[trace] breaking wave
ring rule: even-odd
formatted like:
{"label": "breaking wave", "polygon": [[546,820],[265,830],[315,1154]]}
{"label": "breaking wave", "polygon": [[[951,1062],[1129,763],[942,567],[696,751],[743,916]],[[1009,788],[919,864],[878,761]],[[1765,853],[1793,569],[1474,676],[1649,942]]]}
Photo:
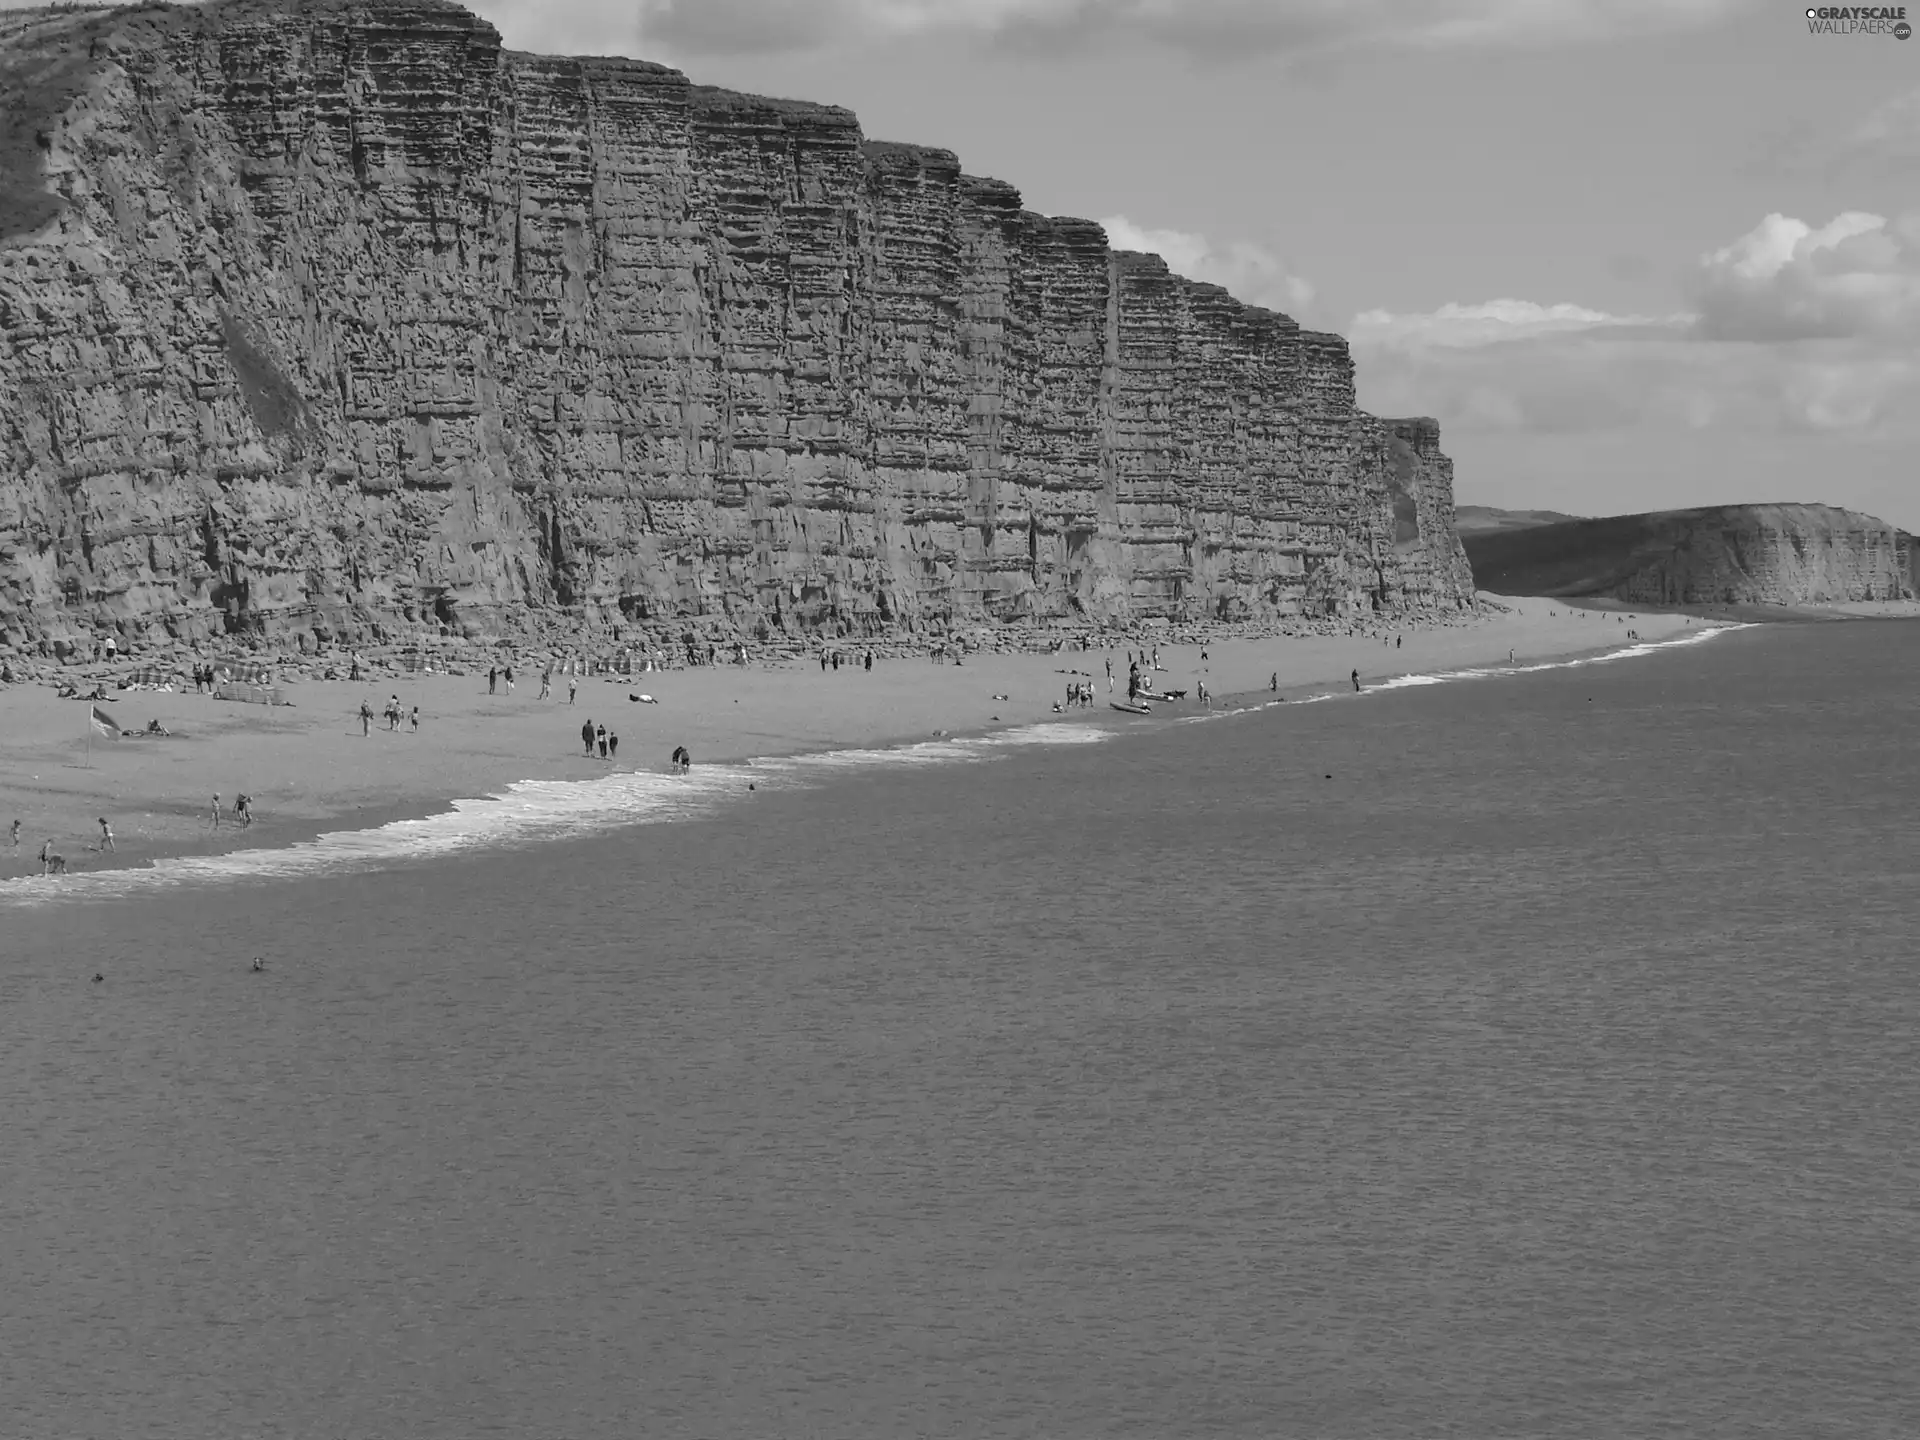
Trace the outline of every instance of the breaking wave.
{"label": "breaking wave", "polygon": [[583,837],[617,826],[671,822],[706,817],[739,800],[749,785],[771,790],[800,787],[850,768],[896,768],[983,761],[1025,747],[1097,743],[1113,733],[1086,725],[1042,722],[975,737],[942,738],[897,747],[843,750],[700,766],[683,775],[628,771],[583,781],[519,781],[496,796],[454,800],[448,810],[365,829],[334,831],[289,846],[237,850],[215,855],[163,858],[143,867],[72,874],[54,878],[37,875],[0,882],[0,906],[125,897],[188,884],[305,878],[381,869],[397,863]]}
{"label": "breaking wave", "polygon": [[[496,796],[455,800],[445,811],[365,829],[328,832],[295,845],[160,859],[144,867],[0,881],[0,906],[25,906],[130,896],[197,882],[207,884],[303,878],[383,869],[398,863],[584,837],[613,827],[703,818],[739,801],[749,785],[773,790],[809,787],[844,772],[984,762],[1024,748],[1098,743],[1135,729],[1137,722],[1115,716],[1112,720],[1040,722],[976,736],[935,738],[912,744],[755,758],[739,764],[703,765],[682,776],[630,771],[582,781],[520,781]],[[1176,717],[1177,723],[1205,723],[1258,712],[1422,686],[1602,664],[1697,644],[1748,625],[1721,624],[1667,640],[1633,642],[1620,648],[1584,657],[1409,674],[1370,683],[1360,695],[1342,689]]]}

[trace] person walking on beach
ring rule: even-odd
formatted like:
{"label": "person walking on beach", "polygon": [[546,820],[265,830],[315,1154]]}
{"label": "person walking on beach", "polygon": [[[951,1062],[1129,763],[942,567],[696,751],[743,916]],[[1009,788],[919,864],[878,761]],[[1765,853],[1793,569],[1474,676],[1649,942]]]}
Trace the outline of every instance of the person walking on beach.
{"label": "person walking on beach", "polygon": [[390,730],[397,733],[403,713],[397,694],[392,694],[390,698],[388,713]]}
{"label": "person walking on beach", "polygon": [[874,659],[874,653],[870,648],[866,650],[864,657],[864,670],[870,674],[873,667]]}
{"label": "person walking on beach", "polygon": [[251,807],[253,798],[248,794],[242,791],[236,798],[234,810],[243,826],[250,826],[252,821]]}
{"label": "person walking on beach", "polygon": [[509,665],[504,668],[503,675],[508,695],[512,695],[514,688],[514,675],[513,668]]}
{"label": "person walking on beach", "polygon": [[1114,687],[1114,679],[1113,664],[1111,655],[1108,655],[1105,660],[1106,677],[1109,683],[1109,694],[1113,693]]}
{"label": "person walking on beach", "polygon": [[821,672],[826,673],[829,667],[829,658],[827,652],[823,649],[819,655]]}
{"label": "person walking on beach", "polygon": [[370,725],[372,714],[370,704],[363,700],[359,713],[363,727],[363,738],[370,735]]}
{"label": "person walking on beach", "polygon": [[12,822],[11,829],[11,844],[14,849],[18,850],[21,825],[20,821],[17,819]]}
{"label": "person walking on beach", "polygon": [[1395,637],[1394,648],[1397,650],[1402,647],[1404,637],[1398,635]]}
{"label": "person walking on beach", "polygon": [[617,753],[618,739],[617,734],[610,733],[607,742],[607,753],[609,760],[617,760]]}
{"label": "person walking on beach", "polygon": [[106,818],[103,816],[98,818],[98,823],[102,834],[101,851],[111,853],[116,851],[113,834]]}
{"label": "person walking on beach", "polygon": [[567,703],[571,706],[575,704],[578,686],[577,678],[570,677],[568,685],[569,694]]}
{"label": "person walking on beach", "polygon": [[491,696],[497,692],[497,688],[498,672],[497,667],[490,666],[488,673],[488,684],[489,688],[488,692]]}
{"label": "person walking on beach", "polygon": [[595,733],[599,757],[603,759],[607,758],[606,728],[602,725],[596,726]]}
{"label": "person walking on beach", "polygon": [[589,718],[583,725],[581,731],[585,755],[590,758],[593,754],[594,738],[594,724]]}
{"label": "person walking on beach", "polygon": [[1361,691],[1361,686],[1356,668],[1352,671],[1351,678],[1354,691],[1357,693]]}
{"label": "person walking on beach", "polygon": [[418,734],[420,718],[418,705],[417,704],[412,707],[410,714],[410,722],[412,733]]}
{"label": "person walking on beach", "polygon": [[1273,672],[1270,681],[1270,691],[1277,694],[1277,672]]}
{"label": "person walking on beach", "polygon": [[210,807],[210,822],[213,829],[217,830],[220,825],[221,813],[220,798],[217,793],[212,796]]}

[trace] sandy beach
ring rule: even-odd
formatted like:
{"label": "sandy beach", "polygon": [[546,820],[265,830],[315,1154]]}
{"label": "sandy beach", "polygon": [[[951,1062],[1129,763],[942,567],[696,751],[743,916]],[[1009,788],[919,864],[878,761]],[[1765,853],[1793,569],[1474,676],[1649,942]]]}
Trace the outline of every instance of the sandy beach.
{"label": "sandy beach", "polygon": [[[292,843],[316,833],[442,810],[453,798],[489,796],[522,779],[581,780],[616,769],[665,771],[673,748],[685,744],[695,764],[976,733],[1059,718],[1145,726],[1198,709],[1197,682],[1204,681],[1216,707],[1271,699],[1274,677],[1284,698],[1347,687],[1354,669],[1368,685],[1411,673],[1567,657],[1626,645],[1629,628],[1645,641],[1671,637],[1707,623],[1695,617],[1575,609],[1563,600],[1498,598],[1472,624],[1405,630],[1399,648],[1375,635],[1241,639],[1161,647],[1158,686],[1190,693],[1146,718],[1111,711],[1104,662],[1113,655],[1117,699],[1125,696],[1128,646],[1053,654],[978,654],[959,665],[896,657],[822,673],[816,660],[582,678],[571,706],[564,675],[544,701],[532,666],[518,672],[514,693],[488,694],[485,673],[284,684],[287,706],[237,703],[194,692],[108,690],[107,712],[129,733],[158,720],[172,735],[88,739],[90,706],[36,682],[0,688],[0,877],[38,872],[40,845],[49,838],[74,872],[137,864],[167,856]],[[579,728],[590,719],[620,737],[616,762],[583,756]],[[420,728],[389,731],[380,715],[391,695],[421,712]],[[1071,681],[1092,678],[1096,705],[1055,715]],[[241,829],[229,808],[240,791],[253,797],[255,823]],[[357,711],[364,700],[375,711],[371,734],[363,737]],[[103,852],[97,820],[112,824],[116,849]],[[210,815],[216,793],[224,812],[216,829]],[[7,842],[17,818],[18,848]]]}

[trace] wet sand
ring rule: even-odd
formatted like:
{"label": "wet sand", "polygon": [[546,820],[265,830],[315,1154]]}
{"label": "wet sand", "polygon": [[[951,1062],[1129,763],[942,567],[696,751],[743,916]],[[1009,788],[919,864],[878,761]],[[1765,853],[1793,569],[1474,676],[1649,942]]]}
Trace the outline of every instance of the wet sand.
{"label": "wet sand", "polygon": [[[927,739],[1062,718],[1144,724],[1197,710],[1196,682],[1205,680],[1216,706],[1269,699],[1274,675],[1285,698],[1345,687],[1356,668],[1364,685],[1411,673],[1557,658],[1620,647],[1632,627],[1644,641],[1671,638],[1705,623],[1690,616],[1571,609],[1564,600],[1498,598],[1505,611],[1468,625],[1405,632],[1400,649],[1371,636],[1232,639],[1206,645],[1162,645],[1157,687],[1188,690],[1188,698],[1135,721],[1112,712],[1107,701],[1125,698],[1128,647],[1061,654],[977,655],[960,664],[883,658],[870,673],[853,666],[823,674],[815,661],[582,678],[576,703],[567,705],[566,677],[556,675],[552,699],[540,701],[537,674],[523,668],[514,694],[487,694],[485,674],[284,684],[291,706],[265,707],[189,693],[112,691],[104,707],[128,731],[158,719],[172,737],[86,738],[91,707],[39,684],[0,688],[0,877],[37,872],[39,847],[48,837],[76,872],[233,847],[288,844],[327,829],[363,826],[443,808],[453,798],[490,795],[521,779],[589,779],[615,769],[665,770],[673,747],[684,744],[698,763]],[[583,756],[579,728],[590,719],[620,737],[617,762]],[[390,732],[379,712],[395,693],[404,707],[420,706],[421,729]],[[1095,708],[1053,713],[1071,680],[1095,680]],[[242,831],[227,808],[242,790],[254,798],[255,823]],[[112,823],[117,851],[102,853],[96,816]],[[357,711],[365,699],[375,712],[371,734],[363,737]],[[1110,698],[1103,663],[1112,653],[1115,692]],[[215,793],[224,810],[218,830],[209,819]],[[22,823],[17,851],[7,840],[14,819]],[[659,704],[634,703],[629,694],[651,694]]]}

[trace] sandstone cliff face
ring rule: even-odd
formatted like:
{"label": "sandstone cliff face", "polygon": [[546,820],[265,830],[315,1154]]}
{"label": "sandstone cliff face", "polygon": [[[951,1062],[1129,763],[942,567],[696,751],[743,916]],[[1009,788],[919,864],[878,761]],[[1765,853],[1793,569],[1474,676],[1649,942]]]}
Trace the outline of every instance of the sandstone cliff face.
{"label": "sandstone cliff face", "polygon": [[707,90],[656,64],[504,53],[485,22],[436,0],[290,6],[218,0],[204,7],[18,16],[0,34],[0,367],[0,643],[17,645],[107,625],[129,638],[234,633],[341,640],[423,626],[502,635],[543,622],[754,636],[913,630],[988,619],[1263,619],[1470,604],[1473,583],[1452,525],[1451,472],[1431,420],[1383,421],[1356,411],[1346,342],[1173,275],[1156,256],[1110,252],[1098,225],[1026,212],[1010,185],[966,175],[949,152],[867,141],[847,110]]}
{"label": "sandstone cliff face", "polygon": [[1500,593],[1522,595],[1608,596],[1642,604],[1803,604],[1916,598],[1913,538],[1874,517],[1819,505],[1750,505],[1648,513],[1466,535],[1466,547],[1480,586]]}

